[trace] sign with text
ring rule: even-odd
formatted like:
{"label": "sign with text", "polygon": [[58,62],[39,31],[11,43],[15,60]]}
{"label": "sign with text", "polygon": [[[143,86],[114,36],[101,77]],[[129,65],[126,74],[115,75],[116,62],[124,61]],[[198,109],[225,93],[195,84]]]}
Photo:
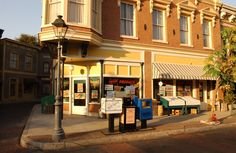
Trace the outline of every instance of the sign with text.
{"label": "sign with text", "polygon": [[102,98],[101,101],[101,109],[102,113],[109,114],[118,114],[122,112],[122,105],[123,101],[122,98]]}

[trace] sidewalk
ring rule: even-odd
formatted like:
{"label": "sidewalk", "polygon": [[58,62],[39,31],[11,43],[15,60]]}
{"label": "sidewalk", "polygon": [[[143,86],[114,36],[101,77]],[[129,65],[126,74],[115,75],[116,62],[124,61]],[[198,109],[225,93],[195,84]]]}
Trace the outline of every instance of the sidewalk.
{"label": "sidewalk", "polygon": [[217,118],[222,121],[222,124],[216,126],[204,124],[200,123],[201,120],[207,120],[210,116],[210,112],[203,112],[199,114],[195,115],[167,116],[160,117],[154,116],[153,120],[148,121],[148,129],[140,129],[140,123],[137,119],[137,126],[138,130],[133,132],[119,133],[118,128],[119,120],[115,118],[115,133],[111,134],[108,134],[108,123],[107,119],[100,119],[97,117],[93,117],[73,115],[64,115],[64,118],[62,122],[62,126],[65,132],[65,139],[60,142],[54,142],[50,139],[53,132],[54,124],[54,114],[41,114],[41,106],[39,105],[35,105],[33,109],[23,132],[20,142],[23,147],[30,148],[38,148],[44,150],[53,150],[62,149],[92,145],[122,142],[135,141],[140,140],[155,139],[177,134],[199,132],[206,131],[219,128],[232,126],[236,126],[236,110],[225,112],[216,112]]}

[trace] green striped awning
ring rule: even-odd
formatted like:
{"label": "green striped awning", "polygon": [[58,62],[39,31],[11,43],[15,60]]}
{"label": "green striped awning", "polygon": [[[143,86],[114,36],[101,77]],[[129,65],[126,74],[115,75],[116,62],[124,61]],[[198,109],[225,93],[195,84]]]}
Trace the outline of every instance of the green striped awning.
{"label": "green striped awning", "polygon": [[204,76],[203,66],[191,65],[178,64],[162,63],[153,63],[153,79],[175,79],[192,80],[215,80],[215,78],[211,77]]}

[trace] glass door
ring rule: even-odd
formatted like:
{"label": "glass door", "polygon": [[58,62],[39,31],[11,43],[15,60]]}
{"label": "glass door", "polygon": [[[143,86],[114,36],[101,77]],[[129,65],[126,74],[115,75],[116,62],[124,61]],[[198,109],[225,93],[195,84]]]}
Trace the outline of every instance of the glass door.
{"label": "glass door", "polygon": [[73,79],[73,86],[72,84],[73,91],[72,96],[73,94],[72,99],[72,114],[87,115],[87,110],[86,93],[86,79],[84,78],[81,78],[77,79]]}

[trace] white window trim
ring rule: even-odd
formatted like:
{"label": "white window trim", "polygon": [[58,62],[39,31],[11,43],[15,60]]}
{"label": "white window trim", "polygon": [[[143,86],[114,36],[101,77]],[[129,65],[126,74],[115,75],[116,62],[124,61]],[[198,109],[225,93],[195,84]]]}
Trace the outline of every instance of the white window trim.
{"label": "white window trim", "polygon": [[[192,37],[192,28],[190,20],[190,16],[184,15],[180,15],[183,16],[187,17],[188,25],[188,43],[187,44],[181,43],[181,34],[180,36],[180,46],[182,46],[193,47],[193,43],[192,40],[193,42]],[[181,22],[179,25],[180,27]],[[179,32],[181,33],[181,31]]]}
{"label": "white window trim", "polygon": [[204,43],[203,45],[203,49],[210,49],[210,50],[214,49],[213,36],[213,29],[216,25],[216,20],[217,12],[212,8],[208,7],[208,8],[201,9],[200,12],[200,21],[202,25],[204,20],[209,20],[210,25],[209,26],[210,30],[209,31],[211,36],[210,39],[210,46],[208,47],[204,47]]}
{"label": "white window trim", "polygon": [[84,0],[84,5],[83,3],[84,7],[84,12],[83,12],[84,14],[82,16],[82,22],[80,23],[72,22],[68,21],[68,17],[69,13],[68,14],[69,6],[69,1],[66,3],[67,4],[61,7],[65,8],[66,11],[64,11],[68,13],[66,14],[64,12],[64,16],[66,15],[66,18],[64,18],[68,25],[76,26],[87,27],[91,27],[91,25],[90,18],[92,17],[87,14],[90,13],[86,10],[91,10],[90,1],[86,0]]}
{"label": "white window trim", "polygon": [[170,16],[171,8],[170,8],[172,0],[150,0],[149,4],[150,6],[150,13],[154,12],[153,11],[153,9],[158,8],[165,9],[166,11],[166,16],[169,17]]}
{"label": "white window trim", "polygon": [[[133,36],[126,35],[122,35],[120,32],[120,37],[125,38],[134,39],[138,39],[136,29],[136,25],[137,21],[136,18],[136,14],[137,6],[133,3],[128,2],[124,1],[120,1],[120,3],[125,3],[126,4],[133,5]],[[121,6],[120,4],[119,7]]]}
{"label": "white window trim", "polygon": [[100,2],[99,7],[98,13],[99,12],[98,18],[100,18],[97,20],[100,20],[98,29],[94,28],[92,24],[92,20],[93,18],[92,16],[93,12],[92,14],[93,9],[92,11],[92,5],[94,4],[91,4],[91,27],[90,25],[91,29],[92,29],[97,32],[97,33],[102,34],[102,4],[103,0],[98,0],[98,2],[99,4]]}
{"label": "white window trim", "polygon": [[[209,47],[205,47],[204,44],[204,36],[203,39],[203,48],[206,49],[211,49],[209,50],[213,49],[213,37],[212,34],[213,34],[212,30],[213,32],[212,27],[212,21],[210,21],[206,19],[203,20],[207,20],[207,21],[209,25],[208,24],[209,28],[209,37],[210,35],[209,40]],[[202,30],[203,30],[203,29],[202,28]]]}
{"label": "white window trim", "polygon": [[[166,15],[166,11],[165,10],[161,10],[161,9],[156,8],[153,10],[162,11],[163,15],[163,40],[160,40],[152,38],[152,41],[155,42],[164,43],[168,44],[167,37],[167,18],[165,17]],[[153,36],[153,32],[152,30],[152,34]],[[153,20],[152,23],[153,25]]]}

